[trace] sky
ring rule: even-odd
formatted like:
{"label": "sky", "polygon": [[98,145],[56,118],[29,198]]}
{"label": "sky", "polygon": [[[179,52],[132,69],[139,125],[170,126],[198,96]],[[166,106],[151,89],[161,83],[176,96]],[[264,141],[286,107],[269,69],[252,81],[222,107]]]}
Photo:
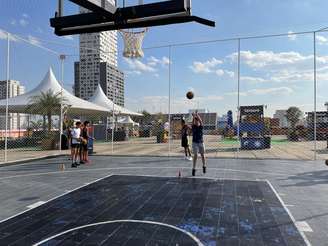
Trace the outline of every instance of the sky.
{"label": "sky", "polygon": [[[260,35],[317,30],[328,26],[328,2],[324,0],[205,0],[192,0],[193,14],[216,21],[217,27],[213,28],[194,23],[149,28],[144,41],[145,58],[135,60],[127,59],[122,57],[123,40],[119,37],[119,67],[125,74],[125,101],[128,108],[139,111],[144,109],[151,112],[168,112],[169,91],[171,95],[171,113],[186,112],[190,109],[203,108],[221,115],[230,110],[237,112],[237,67],[237,41],[216,42],[168,48],[149,48],[164,45]],[[240,93],[240,105],[266,105],[266,116],[272,116],[276,109],[286,109],[291,106],[297,106],[304,112],[312,111],[314,103],[313,68],[313,34],[241,40]],[[16,38],[11,39],[10,78],[21,82],[29,90],[33,88],[40,82],[50,66],[53,68],[58,80],[60,76],[60,65],[57,54],[68,54],[64,69],[64,85],[70,92],[74,82],[74,61],[79,60],[78,36],[56,37],[49,25],[49,20],[54,14],[57,4],[57,0],[0,0],[0,79],[6,79],[6,31],[21,36],[29,42],[24,42]],[[322,32],[317,34],[317,66],[318,70],[317,99],[318,110],[325,110],[324,104],[328,99],[328,33]],[[75,5],[65,0],[65,14],[77,13],[78,9]],[[185,95],[188,90],[194,91],[196,97],[192,100],[186,100]]]}

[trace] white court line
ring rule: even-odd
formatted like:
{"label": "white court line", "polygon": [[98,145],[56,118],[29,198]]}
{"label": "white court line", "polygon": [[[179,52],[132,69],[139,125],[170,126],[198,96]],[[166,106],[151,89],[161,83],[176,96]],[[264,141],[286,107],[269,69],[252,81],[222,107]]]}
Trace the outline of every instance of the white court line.
{"label": "white court line", "polygon": [[119,223],[141,223],[145,224],[158,225],[174,229],[179,231],[187,235],[188,236],[200,246],[204,246],[198,238],[197,238],[192,234],[180,228],[176,227],[175,226],[159,222],[150,221],[136,220],[117,220],[113,221],[108,221],[90,224],[70,229],[60,233],[48,238],[41,241],[33,245],[34,246],[38,246],[43,244],[57,237],[61,236],[70,232],[90,227],[95,226],[108,224]]}
{"label": "white court line", "polygon": [[32,204],[28,206],[27,207],[27,208],[32,209],[42,205],[46,203],[47,202],[42,201],[38,201],[38,202]]}
{"label": "white court line", "polygon": [[[177,166],[171,167],[160,167],[158,166],[154,167],[148,166],[145,166],[141,167],[127,167],[107,168],[101,168],[85,169],[81,170],[61,171],[55,171],[39,173],[26,174],[9,176],[5,177],[0,177],[0,180],[10,179],[13,178],[30,177],[35,176],[50,175],[54,174],[73,173],[79,173],[95,171],[99,171],[108,170],[108,171],[113,170],[137,169],[186,169],[190,170],[190,167],[181,167]],[[217,168],[213,168],[207,167],[208,170],[212,170],[235,172],[245,173],[256,174],[263,174],[273,176],[286,176],[293,177],[291,176],[296,176],[298,175],[294,175],[279,173],[266,172],[252,171],[233,169]]]}
{"label": "white court line", "polygon": [[[250,182],[248,181],[255,182],[264,182],[268,181],[266,179],[260,180],[262,179],[253,180],[249,179],[245,179],[227,178],[218,177],[200,176],[182,176],[181,179],[185,178],[186,179],[206,179],[213,180],[217,181],[222,180],[243,181],[245,181]],[[139,177],[147,177],[170,178],[176,178],[178,179],[180,177],[174,176],[163,176],[148,174],[150,175],[136,174],[113,174],[113,176],[120,176]]]}
{"label": "white court line", "polygon": [[284,202],[281,198],[278,193],[269,180],[266,180],[266,181],[271,188],[272,190],[275,194],[282,205],[290,217],[292,221],[302,237],[305,242],[307,246],[311,246],[311,244],[309,240],[307,238],[304,232],[299,229],[297,225],[297,222],[294,217],[291,213],[289,209],[287,207]]}
{"label": "white court line", "polygon": [[313,231],[309,224],[305,221],[298,221],[297,220],[296,225],[300,231],[307,232],[313,232]]}
{"label": "white court line", "polygon": [[[44,204],[48,203],[56,199],[66,195],[72,192],[82,188],[88,185],[83,185],[81,186],[80,186],[74,189],[57,196],[48,200],[44,202]],[[3,221],[4,222],[20,215],[29,211],[33,209],[34,208],[29,208],[31,209],[28,209],[19,213],[9,217],[0,221],[0,225]],[[106,176],[95,180],[95,181],[90,182],[89,184],[95,183],[111,176],[113,176],[113,174],[109,174],[111,175],[106,175]]]}

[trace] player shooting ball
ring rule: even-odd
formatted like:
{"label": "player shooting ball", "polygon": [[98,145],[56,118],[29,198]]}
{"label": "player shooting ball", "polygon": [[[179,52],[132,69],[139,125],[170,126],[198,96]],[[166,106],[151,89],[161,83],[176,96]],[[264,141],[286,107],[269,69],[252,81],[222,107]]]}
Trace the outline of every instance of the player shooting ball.
{"label": "player shooting ball", "polygon": [[205,151],[205,147],[203,137],[203,124],[202,120],[197,111],[196,112],[192,114],[193,118],[192,125],[192,136],[193,134],[192,143],[192,147],[194,156],[193,159],[193,164],[192,175],[195,176],[198,153],[201,155],[203,166],[203,172],[205,175],[206,171],[206,166]]}

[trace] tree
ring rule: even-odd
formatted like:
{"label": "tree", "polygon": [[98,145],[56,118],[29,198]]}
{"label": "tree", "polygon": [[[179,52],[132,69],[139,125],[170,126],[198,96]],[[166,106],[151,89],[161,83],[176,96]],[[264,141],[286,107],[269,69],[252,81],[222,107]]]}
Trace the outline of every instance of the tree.
{"label": "tree", "polygon": [[286,116],[287,120],[290,125],[291,130],[289,133],[289,138],[293,140],[298,140],[298,135],[296,131],[296,126],[299,121],[300,120],[302,116],[302,112],[299,108],[295,107],[290,107],[286,112]]}
{"label": "tree", "polygon": [[[48,92],[41,92],[41,94],[36,96],[31,97],[29,103],[27,107],[27,110],[29,113],[41,115],[44,117],[44,124],[45,122],[45,118],[47,118],[48,127],[48,132],[50,132],[52,127],[52,121],[51,119],[53,115],[59,115],[60,113],[61,101],[61,93],[55,93],[51,90],[46,91]],[[65,100],[63,97],[63,102],[64,104]]]}
{"label": "tree", "polygon": [[140,113],[143,114],[144,117],[150,117],[151,115],[148,111],[144,110]]}

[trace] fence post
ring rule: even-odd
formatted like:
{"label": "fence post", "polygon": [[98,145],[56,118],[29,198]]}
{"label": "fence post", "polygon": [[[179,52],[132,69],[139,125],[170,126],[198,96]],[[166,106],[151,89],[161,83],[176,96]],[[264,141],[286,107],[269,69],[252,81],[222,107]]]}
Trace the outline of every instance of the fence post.
{"label": "fence post", "polygon": [[5,145],[4,162],[6,163],[8,159],[7,153],[8,149],[8,120],[9,114],[8,116],[9,110],[9,86],[10,68],[10,33],[7,32],[7,58],[6,81],[6,107],[5,126]]}
{"label": "fence post", "polygon": [[65,55],[60,55],[61,67],[61,97],[60,114],[60,125],[59,123],[60,131],[60,141],[59,145],[60,155],[62,152],[62,144],[63,126],[63,93],[64,75],[64,61],[66,57]]}
{"label": "fence post", "polygon": [[314,41],[313,45],[314,59],[313,58],[314,64],[314,72],[313,76],[314,80],[314,160],[317,160],[317,70],[316,51],[316,32],[313,32],[313,39],[314,37],[313,43]]}
{"label": "fence post", "polygon": [[238,82],[237,89],[237,135],[238,143],[237,154],[237,158],[239,158],[240,146],[241,146],[240,135],[240,59],[241,61],[240,52],[240,43],[241,39],[239,37],[238,42],[238,63],[237,80],[237,84]]}
{"label": "fence post", "polygon": [[170,158],[171,154],[171,48],[173,47],[169,46],[169,79],[169,86],[168,90],[169,90],[168,94],[169,98],[168,99],[168,120],[169,126],[168,131],[168,155]]}

